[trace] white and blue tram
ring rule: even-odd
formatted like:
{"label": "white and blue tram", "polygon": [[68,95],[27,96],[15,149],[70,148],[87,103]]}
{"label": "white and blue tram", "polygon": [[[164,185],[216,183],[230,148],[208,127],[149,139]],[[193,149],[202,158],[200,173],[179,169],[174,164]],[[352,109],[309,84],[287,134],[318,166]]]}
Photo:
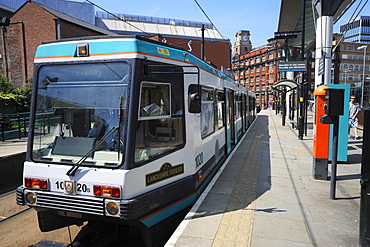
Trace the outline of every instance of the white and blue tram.
{"label": "white and blue tram", "polygon": [[238,86],[229,77],[187,51],[162,43],[138,37],[99,37],[48,42],[38,47],[36,54],[27,160],[24,165],[24,184],[17,189],[17,204],[33,207],[37,211],[40,231],[48,231],[74,224],[80,225],[89,222],[85,227],[100,225],[98,229],[140,229],[147,245],[151,246],[153,239],[153,229],[194,203],[224,160],[245,132],[255,117],[253,94]]}

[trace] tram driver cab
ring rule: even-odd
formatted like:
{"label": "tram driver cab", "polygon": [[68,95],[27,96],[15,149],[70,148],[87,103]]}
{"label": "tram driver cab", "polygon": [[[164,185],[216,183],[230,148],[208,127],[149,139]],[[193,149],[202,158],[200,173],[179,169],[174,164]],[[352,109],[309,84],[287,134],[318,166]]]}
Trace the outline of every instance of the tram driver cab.
{"label": "tram driver cab", "polygon": [[33,143],[33,149],[32,158],[37,161],[56,163],[86,163],[90,165],[105,166],[120,166],[122,156],[120,151],[124,145],[123,138],[124,131],[126,98],[128,78],[128,64],[121,62],[111,62],[109,63],[89,64],[83,63],[79,64],[51,65],[42,66],[39,70],[38,79],[38,95],[36,108],[35,136]]}

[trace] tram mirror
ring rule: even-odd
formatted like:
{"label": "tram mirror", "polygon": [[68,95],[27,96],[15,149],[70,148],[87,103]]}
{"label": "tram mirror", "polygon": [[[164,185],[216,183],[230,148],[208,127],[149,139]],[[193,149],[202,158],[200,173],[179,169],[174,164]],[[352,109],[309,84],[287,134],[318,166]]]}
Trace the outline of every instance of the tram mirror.
{"label": "tram mirror", "polygon": [[192,113],[200,113],[201,111],[201,98],[200,94],[201,90],[201,86],[199,85],[194,85],[194,84],[189,86],[189,101],[188,99],[189,105],[189,112]]}

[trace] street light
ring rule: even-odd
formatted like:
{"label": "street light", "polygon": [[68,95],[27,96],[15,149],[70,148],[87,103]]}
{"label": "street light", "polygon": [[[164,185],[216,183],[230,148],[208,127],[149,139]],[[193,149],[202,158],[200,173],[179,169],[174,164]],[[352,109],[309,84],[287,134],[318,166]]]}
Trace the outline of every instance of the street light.
{"label": "street light", "polygon": [[346,69],[342,71],[345,73],[345,84],[347,84],[347,74],[348,70]]}
{"label": "street light", "polygon": [[366,53],[367,45],[363,45],[361,46],[356,49],[361,50],[363,49],[364,50],[363,63],[363,69],[362,84],[362,88],[361,103],[361,107],[363,107],[364,90],[365,76],[365,69]]}

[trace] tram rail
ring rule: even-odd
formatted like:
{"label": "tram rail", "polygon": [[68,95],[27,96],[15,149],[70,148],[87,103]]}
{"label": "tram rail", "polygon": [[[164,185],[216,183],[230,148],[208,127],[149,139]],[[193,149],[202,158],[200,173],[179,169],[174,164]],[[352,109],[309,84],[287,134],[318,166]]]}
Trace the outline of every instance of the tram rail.
{"label": "tram rail", "polygon": [[0,204],[1,208],[0,212],[0,224],[1,224],[14,218],[30,210],[32,208],[25,208],[21,206],[16,205],[14,202],[16,194],[16,190],[11,190],[0,195]]}

